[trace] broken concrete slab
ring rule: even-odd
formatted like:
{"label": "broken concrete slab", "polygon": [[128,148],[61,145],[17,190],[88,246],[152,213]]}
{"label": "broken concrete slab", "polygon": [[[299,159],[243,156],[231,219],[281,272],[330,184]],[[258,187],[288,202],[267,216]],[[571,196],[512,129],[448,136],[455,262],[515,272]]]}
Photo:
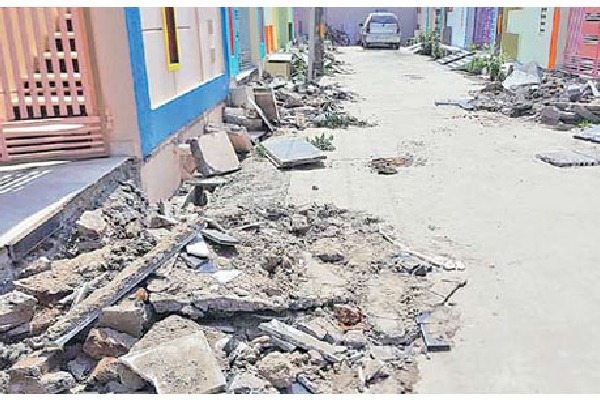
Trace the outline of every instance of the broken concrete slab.
{"label": "broken concrete slab", "polygon": [[96,361],[88,357],[81,355],[76,358],[68,362],[67,368],[72,375],[77,381],[81,381],[89,375],[92,371],[96,365]]}
{"label": "broken concrete slab", "polygon": [[593,124],[596,124],[600,122],[600,118],[595,114],[587,109],[585,106],[579,104],[575,104],[571,106],[571,110],[579,117],[584,120],[588,121]]}
{"label": "broken concrete slab", "polygon": [[558,150],[554,151],[544,152],[536,154],[536,157],[542,161],[558,167],[590,166],[600,165],[600,161],[599,159],[574,150]]}
{"label": "broken concrete slab", "polygon": [[306,350],[315,350],[322,354],[328,361],[335,362],[341,361],[341,357],[340,354],[344,352],[346,348],[339,346],[334,346],[328,343],[321,341],[310,335],[288,325],[274,319],[267,323],[259,324],[259,328],[270,336],[289,343]]}
{"label": "broken concrete slab", "polygon": [[[255,101],[249,98],[248,101],[251,107],[253,107],[259,115],[264,123],[267,127],[270,132],[274,132],[276,130],[270,122],[268,117],[266,116],[261,107],[256,104]],[[262,130],[262,125],[261,128],[257,130]],[[249,128],[249,130],[253,130],[251,129]],[[258,129],[253,129],[256,130]]]}
{"label": "broken concrete slab", "polygon": [[350,348],[358,349],[362,349],[366,347],[368,340],[363,331],[357,329],[353,329],[346,332],[343,337],[343,344]]}
{"label": "broken concrete slab", "polygon": [[257,365],[259,375],[260,375],[269,381],[275,388],[282,389],[288,389],[294,381],[295,377],[291,363],[287,354],[276,352],[272,352],[260,360]]}
{"label": "broken concrete slab", "polygon": [[76,223],[78,234],[90,240],[101,240],[107,229],[108,225],[103,216],[103,209],[98,209],[94,210],[85,210]]}
{"label": "broken concrete slab", "polygon": [[82,350],[89,356],[95,359],[101,359],[105,357],[118,357],[127,353],[131,347],[135,344],[136,338],[128,334],[109,328],[93,328],[86,339]]}
{"label": "broken concrete slab", "polygon": [[228,133],[222,132],[207,133],[199,137],[190,140],[190,147],[196,161],[196,165],[199,172],[206,177],[228,173],[238,170],[240,167],[239,161],[227,134]]}
{"label": "broken concrete slab", "polygon": [[559,124],[560,120],[560,111],[557,107],[553,106],[544,106],[541,111],[540,115],[542,124],[551,125],[555,126]]}
{"label": "broken concrete slab", "polygon": [[236,394],[257,394],[278,393],[269,381],[249,372],[247,372],[242,374],[234,376],[232,381],[228,388],[228,392],[232,392]]}
{"label": "broken concrete slab", "polygon": [[271,88],[254,88],[254,100],[256,104],[264,113],[266,117],[269,121],[278,121],[280,117],[276,102],[275,95]]}
{"label": "broken concrete slab", "polygon": [[474,106],[471,104],[472,100],[473,99],[459,99],[455,100],[449,99],[443,99],[439,100],[435,100],[434,103],[435,106],[448,105],[457,106],[465,110],[470,111],[474,110]]}
{"label": "broken concrete slab", "polygon": [[397,315],[390,313],[391,314],[373,316],[368,318],[368,322],[371,324],[373,332],[381,345],[403,345],[409,342],[409,338],[407,334],[407,330],[402,320]]}
{"label": "broken concrete slab", "polygon": [[431,312],[422,312],[417,318],[417,322],[421,330],[421,333],[427,349],[427,351],[433,352],[442,351],[450,351],[450,344],[443,338],[434,336],[430,331],[428,326],[431,315]]}
{"label": "broken concrete slab", "polygon": [[199,240],[194,242],[187,245],[186,246],[186,252],[191,255],[196,257],[205,258],[209,257],[210,253],[207,245],[203,240]]}
{"label": "broken concrete slab", "polygon": [[75,386],[76,382],[73,376],[67,372],[63,371],[59,371],[51,373],[42,376],[37,383],[38,389],[37,391],[27,392],[29,394],[33,393],[48,394],[54,394],[63,393],[67,392]]}
{"label": "broken concrete slab", "polygon": [[184,224],[175,227],[158,242],[152,250],[128,264],[115,278],[101,288],[97,290],[76,306],[49,328],[42,339],[52,341],[58,345],[63,345],[83,329],[98,318],[103,308],[114,304],[133,289],[144,279],[161,266],[178,255],[182,248],[197,236],[197,228],[194,224],[190,226]]}
{"label": "broken concrete slab", "polygon": [[138,338],[141,337],[145,329],[149,326],[152,321],[152,310],[147,304],[130,301],[123,304],[103,308],[100,316],[97,322],[97,326],[111,328]]}
{"label": "broken concrete slab", "polygon": [[12,291],[4,295],[0,296],[0,332],[6,332],[16,327],[27,323],[31,321],[34,315],[35,309],[38,302],[33,296],[17,291]]}
{"label": "broken concrete slab", "polygon": [[251,152],[253,147],[251,138],[249,134],[245,131],[233,132],[227,132],[230,141],[236,153],[246,153]]}
{"label": "broken concrete slab", "polygon": [[576,139],[588,141],[595,143],[600,143],[600,126],[595,126],[588,128],[572,136]]}
{"label": "broken concrete slab", "polygon": [[503,86],[505,89],[509,89],[525,85],[540,84],[542,76],[538,65],[533,60],[527,64],[523,65],[519,64],[514,64],[512,73],[507,76],[503,82]]}
{"label": "broken concrete slab", "polygon": [[41,305],[50,305],[57,302],[80,288],[92,276],[99,275],[99,271],[106,270],[107,265],[107,261],[112,251],[117,251],[115,246],[109,245],[96,250],[81,254],[75,258],[53,261],[51,269],[29,277],[22,279],[13,282],[14,286],[19,290],[35,297]]}
{"label": "broken concrete slab", "polygon": [[304,138],[293,137],[287,138],[268,139],[262,143],[268,158],[279,168],[287,168],[301,165],[318,163],[327,158],[325,154]]}
{"label": "broken concrete slab", "polygon": [[225,378],[220,369],[216,358],[208,343],[200,325],[176,316],[171,316],[155,325],[121,360],[144,379],[152,383],[158,394],[199,394],[218,393],[225,390]]}
{"label": "broken concrete slab", "polygon": [[224,245],[232,245],[239,244],[239,240],[236,238],[228,234],[215,229],[203,229],[201,232],[202,236],[208,240],[217,244]]}

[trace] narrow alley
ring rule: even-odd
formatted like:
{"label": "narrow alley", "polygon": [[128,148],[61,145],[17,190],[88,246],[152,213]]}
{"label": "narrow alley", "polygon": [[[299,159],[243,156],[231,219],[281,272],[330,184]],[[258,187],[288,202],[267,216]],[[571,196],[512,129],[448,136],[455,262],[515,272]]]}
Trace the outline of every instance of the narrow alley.
{"label": "narrow alley", "polygon": [[291,394],[578,393],[599,392],[600,348],[591,342],[600,335],[598,244],[600,220],[593,205],[600,192],[600,7],[218,7],[0,7],[0,394]]}
{"label": "narrow alley", "polygon": [[[417,387],[419,392],[463,393],[514,392],[590,392],[599,390],[595,372],[600,366],[599,350],[589,344],[589,340],[600,333],[600,313],[595,306],[600,296],[595,289],[600,273],[597,267],[597,238],[600,233],[600,219],[589,205],[600,193],[594,182],[600,177],[599,167],[558,169],[535,159],[536,152],[566,148],[594,149],[594,144],[574,140],[569,132],[557,132],[534,123],[485,112],[469,113],[456,107],[434,107],[435,99],[454,98],[476,86],[476,82],[440,66],[429,59],[402,52],[347,48],[342,58],[352,65],[356,74],[338,78],[366,99],[353,105],[356,114],[365,117],[377,115],[380,125],[370,129],[352,128],[334,133],[337,150],[329,154],[331,169],[291,172],[290,197],[296,201],[333,201],[339,206],[366,210],[376,213],[395,225],[400,237],[413,247],[432,253],[451,254],[465,262],[470,285],[455,295],[462,317],[456,345],[450,353],[437,355],[420,365],[422,379]],[[426,165],[399,169],[399,174],[389,176],[372,174],[366,164],[370,158],[403,155],[406,151],[427,159]],[[310,190],[316,184],[320,190]]]}

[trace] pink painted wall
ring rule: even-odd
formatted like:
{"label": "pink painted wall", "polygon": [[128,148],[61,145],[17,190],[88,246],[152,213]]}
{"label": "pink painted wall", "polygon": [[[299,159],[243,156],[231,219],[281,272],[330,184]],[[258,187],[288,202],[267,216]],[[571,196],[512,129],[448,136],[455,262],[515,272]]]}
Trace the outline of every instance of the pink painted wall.
{"label": "pink painted wall", "polygon": [[99,87],[96,93],[102,97],[103,103],[113,117],[113,128],[108,134],[107,138],[110,155],[141,157],[140,137],[138,129],[133,85],[124,13],[124,8],[92,7],[90,10],[92,41],[89,46],[95,49],[96,60],[89,60],[97,66],[99,75],[96,82]]}
{"label": "pink painted wall", "polygon": [[[364,22],[369,13],[374,12],[379,9],[384,10],[384,7],[326,7],[325,12],[326,23],[337,29],[343,29],[349,35],[352,44],[356,43],[359,39],[360,29],[359,24]],[[400,21],[402,36],[402,40],[405,41],[414,36],[414,32],[417,27],[417,7],[393,7],[391,8],[385,8],[386,12],[391,12],[396,14]]]}

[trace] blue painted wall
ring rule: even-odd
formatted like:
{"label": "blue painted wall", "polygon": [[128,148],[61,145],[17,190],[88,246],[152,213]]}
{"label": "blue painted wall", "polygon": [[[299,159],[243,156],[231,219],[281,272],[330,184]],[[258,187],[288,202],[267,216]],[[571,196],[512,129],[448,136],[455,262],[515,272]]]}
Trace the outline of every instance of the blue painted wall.
{"label": "blue painted wall", "polygon": [[[154,109],[151,108],[151,104],[148,85],[148,78],[145,60],[141,20],[139,8],[131,8],[127,7],[125,13],[132,75],[133,79],[142,153],[145,158],[161,143],[172,135],[226,98],[229,90],[228,57],[225,55],[225,73],[218,77]],[[225,38],[225,9],[221,7],[222,32]],[[224,54],[227,54],[227,44],[224,40]]]}
{"label": "blue painted wall", "polygon": [[234,77],[239,74],[239,24],[236,17],[237,12],[235,12],[235,8],[231,7],[223,8],[225,16],[224,22],[224,36],[226,60],[228,60],[228,73],[230,77]]}

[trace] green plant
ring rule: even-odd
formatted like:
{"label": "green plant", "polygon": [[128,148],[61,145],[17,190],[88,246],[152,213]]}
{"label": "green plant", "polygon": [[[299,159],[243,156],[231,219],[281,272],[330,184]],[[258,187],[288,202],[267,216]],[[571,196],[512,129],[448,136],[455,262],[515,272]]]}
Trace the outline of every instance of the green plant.
{"label": "green plant", "polygon": [[586,128],[592,125],[592,123],[588,120],[585,119],[576,124],[576,126],[579,128]]}
{"label": "green plant", "polygon": [[266,156],[266,151],[263,145],[261,144],[259,144],[255,146],[255,153],[257,156],[261,158],[265,158]]}
{"label": "green plant", "polygon": [[312,144],[319,149],[325,151],[331,151],[335,150],[335,146],[333,144],[333,135],[329,135],[327,138],[323,132],[320,136],[315,136],[314,139],[310,140],[311,145]]}

